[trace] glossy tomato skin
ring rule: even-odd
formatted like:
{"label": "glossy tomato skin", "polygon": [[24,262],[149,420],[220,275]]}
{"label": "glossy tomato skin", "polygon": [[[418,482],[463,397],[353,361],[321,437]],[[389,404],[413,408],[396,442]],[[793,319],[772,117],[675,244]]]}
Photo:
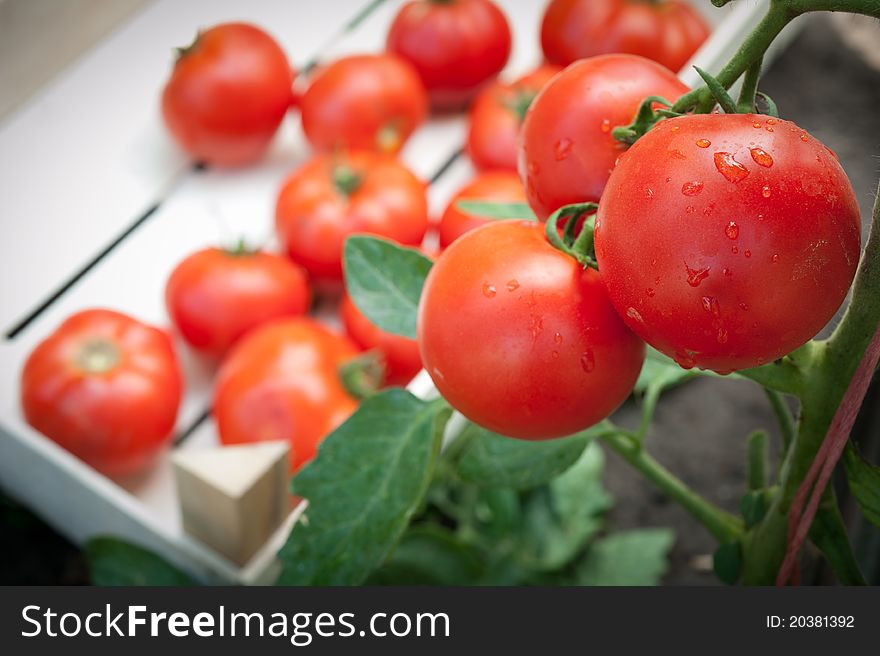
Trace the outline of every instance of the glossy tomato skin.
{"label": "glossy tomato skin", "polygon": [[405,386],[422,368],[421,360],[416,340],[385,332],[368,320],[353,303],[348,295],[344,295],[340,305],[340,313],[347,335],[364,350],[376,349],[381,355],[386,368],[384,384],[389,385]]}
{"label": "glossy tomato skin", "polygon": [[562,68],[558,66],[545,64],[510,84],[495,82],[482,89],[474,100],[470,110],[466,151],[475,167],[481,170],[505,170],[516,171],[518,137],[526,109],[537,94]]}
{"label": "glossy tomato skin", "polygon": [[218,166],[238,166],[258,159],[265,151],[291,104],[294,74],[282,49],[268,34],[254,26],[242,23],[230,23],[219,25],[200,33],[194,44],[182,52],[164,89],[162,97],[162,112],[166,125],[179,146],[196,160]]}
{"label": "glossy tomato skin", "polygon": [[461,200],[477,200],[501,203],[521,203],[527,201],[521,183],[516,173],[501,170],[481,173],[459,190],[449,203],[442,216],[438,227],[440,247],[445,248],[465,233],[493,220],[471,215],[459,209],[456,204]]}
{"label": "glossy tomato skin", "polygon": [[600,271],[614,305],[629,326],[647,342],[686,367],[695,366],[724,373],[765,364],[787,354],[814,336],[832,317],[847,293],[858,263],[860,243],[859,209],[851,186],[837,159],[824,145],[791,122],[758,115],[696,115],[663,121],[637,142],[621,160],[610,179],[597,214],[595,245]]}
{"label": "glossy tomato skin", "polygon": [[[276,205],[276,229],[291,259],[303,266],[314,278],[339,281],[342,277],[342,249],[345,238],[354,233],[367,233],[386,237],[404,245],[417,246],[423,239],[428,225],[427,202],[424,183],[394,158],[362,151],[339,155],[322,155],[313,159],[294,172],[283,184]],[[340,177],[359,180],[353,190],[345,191],[335,182]]]}
{"label": "glossy tomato skin", "polygon": [[427,94],[416,71],[409,62],[391,54],[348,56],[332,63],[318,73],[301,99],[300,105],[303,129],[311,145],[319,151],[330,151],[337,148],[353,148],[392,154],[398,152],[415,129],[424,121],[428,108]]}
{"label": "glossy tomato skin", "polygon": [[147,466],[170,439],[175,423],[183,386],[182,377],[170,339],[166,333],[123,314],[102,309],[80,311],[71,316],[31,352],[22,370],[20,392],[24,416],[30,425],[99,471],[112,476],[133,473]]}
{"label": "glossy tomato skin", "polygon": [[644,360],[644,344],[626,328],[608,300],[597,271],[583,268],[573,259],[548,245],[539,223],[521,221],[497,221],[471,231],[455,242],[440,256],[428,276],[420,302],[417,329],[424,366],[447,401],[469,419],[489,429],[508,436],[536,440],[563,436],[579,431],[607,417],[631,392]]}
{"label": "glossy tomato skin", "polygon": [[451,0],[440,2],[429,0],[412,0],[402,7],[392,23],[387,38],[387,49],[414,64],[428,91],[432,106],[439,109],[459,108],[469,102],[481,86],[495,78],[507,62],[511,49],[511,33],[505,14],[490,0]]}
{"label": "glossy tomato skin", "polygon": [[521,133],[518,167],[531,207],[542,220],[558,208],[571,203],[598,201],[617,159],[624,151],[624,146],[613,138],[611,132],[614,127],[630,123],[642,101],[648,96],[660,96],[672,101],[689,90],[672,72],[656,63],[633,55],[603,55],[576,62],[559,74],[542,90],[527,112]]}
{"label": "glossy tomato skin", "polygon": [[357,355],[357,349],[348,339],[336,334],[310,318],[281,319],[262,326],[249,333],[231,350],[218,372],[213,403],[213,411],[222,444],[239,444],[287,439],[291,446],[291,469],[298,469],[313,458],[322,439],[342,423],[355,410],[357,403],[344,389],[339,379],[338,369],[341,364]]}
{"label": "glossy tomato skin", "polygon": [[207,248],[188,256],[173,271],[166,285],[165,297],[167,310],[175,326],[187,342],[196,349],[211,356],[220,356],[248,331],[261,324],[281,317],[303,315],[309,310],[311,295],[305,271],[284,256],[258,251],[230,251],[218,248]]}
{"label": "glossy tomato skin", "polygon": [[579,59],[610,53],[627,53],[649,58],[674,71],[679,71],[708,37],[711,29],[698,12],[687,3],[676,0],[666,0],[659,2],[646,2],[642,0],[552,0],[547,7],[541,26],[541,43],[546,58],[550,62],[565,66]]}

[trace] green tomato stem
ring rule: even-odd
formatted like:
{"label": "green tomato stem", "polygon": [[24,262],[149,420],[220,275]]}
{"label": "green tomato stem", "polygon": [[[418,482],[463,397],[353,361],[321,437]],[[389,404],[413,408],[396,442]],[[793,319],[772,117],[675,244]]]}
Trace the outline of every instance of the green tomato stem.
{"label": "green tomato stem", "polygon": [[642,449],[638,442],[623,433],[617,432],[600,436],[605,443],[632,466],[687,511],[698,521],[721,543],[737,541],[741,536],[743,531],[742,523],[738,518],[708,502],[665,468]]}
{"label": "green tomato stem", "polygon": [[737,109],[739,113],[756,113],[756,95],[761,69],[762,57],[751,64],[746,71],[741,90],[737,103]]}
{"label": "green tomato stem", "polygon": [[809,533],[812,542],[817,546],[831,566],[838,580],[844,585],[867,585],[846,533],[846,528],[838,508],[836,496],[831,489],[827,489]]}
{"label": "green tomato stem", "polygon": [[767,445],[768,437],[766,431],[762,430],[756,430],[749,435],[747,439],[747,474],[748,488],[753,491],[762,489],[767,485],[766,480]]}
{"label": "green tomato stem", "polygon": [[783,456],[788,450],[790,445],[794,439],[796,432],[795,423],[782,395],[775,391],[764,387],[765,392],[777,421],[780,432],[782,449],[781,449]]}

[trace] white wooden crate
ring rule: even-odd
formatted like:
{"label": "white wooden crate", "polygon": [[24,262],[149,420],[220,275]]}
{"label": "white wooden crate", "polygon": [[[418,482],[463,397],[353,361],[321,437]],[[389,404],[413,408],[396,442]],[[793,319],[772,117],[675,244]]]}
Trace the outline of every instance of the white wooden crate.
{"label": "white wooden crate", "polygon": [[[309,155],[295,115],[288,117],[268,156],[255,166],[239,171],[195,171],[165,135],[158,109],[161,88],[170,69],[172,47],[189,42],[198,28],[229,20],[249,20],[265,28],[278,39],[296,66],[352,53],[382,50],[388,25],[402,0],[335,0],[328,2],[265,0],[157,0],[70,67],[35,99],[0,126],[0,212],[7,237],[0,242],[0,277],[3,281],[0,326],[6,338],[0,344],[0,486],[22,500],[73,541],[81,542],[97,534],[115,534],[151,548],[205,582],[268,583],[277,570],[276,552],[299,513],[295,512],[245,567],[239,567],[183,533],[169,459],[164,456],[148,473],[120,482],[105,478],[27,426],[19,409],[18,376],[27,353],[68,315],[85,307],[108,306],[161,326],[169,323],[162,304],[165,279],[178,261],[193,250],[240,237],[271,244],[275,195],[282,178]],[[438,216],[451,194],[474,173],[470,163],[460,153],[467,127],[463,115],[431,120],[411,138],[401,156],[430,185],[431,211]],[[178,421],[178,449],[200,448],[218,443],[213,424],[207,416],[213,367],[178,344],[188,386]],[[721,10],[693,0],[717,28],[691,62],[711,71],[717,70],[763,13],[769,0],[746,0]],[[514,52],[505,74],[514,77],[537,65],[541,58],[538,33],[543,0],[499,0],[514,30]],[[413,392],[424,397],[436,393],[424,371],[410,384]],[[697,84],[697,75],[687,66],[681,76],[687,84]]]}

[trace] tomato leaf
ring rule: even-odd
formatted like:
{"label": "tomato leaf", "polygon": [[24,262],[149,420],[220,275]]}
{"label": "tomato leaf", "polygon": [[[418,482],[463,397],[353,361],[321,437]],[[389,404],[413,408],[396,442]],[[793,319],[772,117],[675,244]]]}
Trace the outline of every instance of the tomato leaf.
{"label": "tomato leaf", "polygon": [[502,436],[470,423],[459,437],[466,445],[457,463],[458,474],[463,480],[484,486],[507,487],[518,489],[530,489],[546,483],[570,467],[577,461],[596,431],[589,430],[564,438],[537,442],[514,439]]}
{"label": "tomato leaf", "polygon": [[419,300],[424,283],[432,264],[431,260],[415,249],[403,247],[384,239],[362,235],[348,237],[344,246],[344,266],[346,289],[357,308],[373,323],[384,331],[410,338],[416,337],[416,317]]}
{"label": "tomato leaf", "polygon": [[844,452],[844,465],[846,474],[852,494],[867,520],[876,526],[880,527],[880,468],[869,463],[859,456],[854,447],[849,443]]}
{"label": "tomato leaf", "polygon": [[604,466],[604,454],[597,445],[590,445],[583,452],[576,463],[550,482],[548,486],[536,489],[526,501],[524,511],[523,558],[536,570],[550,571],[560,569],[580,554],[589,542],[604,526],[602,514],[612,506],[613,500],[603,487],[601,479]]}
{"label": "tomato leaf", "polygon": [[527,203],[514,203],[492,202],[473,200],[460,200],[455,204],[459,210],[476,217],[490,219],[502,220],[523,219],[536,221],[537,217]]}
{"label": "tomato leaf", "polygon": [[98,537],[88,541],[84,548],[84,554],[90,571],[92,584],[98,586],[188,586],[199,585],[192,578],[175,567],[156,554],[141,547],[119,539],[108,537]]}
{"label": "tomato leaf", "polygon": [[655,528],[626,531],[612,534],[593,543],[586,556],[577,569],[577,580],[580,585],[599,586],[639,586],[658,585],[668,566],[667,556],[674,542],[674,533],[668,529]]}
{"label": "tomato leaf", "polygon": [[449,529],[433,524],[409,528],[387,562],[372,574],[366,582],[370,585],[469,585],[479,582],[484,575],[487,563],[485,553],[474,545],[465,542]]}
{"label": "tomato leaf", "polygon": [[452,410],[441,400],[423,402],[405,390],[392,388],[365,400],[351,417],[324,440],[315,459],[294,477],[293,492],[309,501],[305,521],[295,526],[280,554],[283,565],[279,585],[354,585],[362,583],[372,571],[384,562],[405,530],[425,495],[439,451],[443,429]]}

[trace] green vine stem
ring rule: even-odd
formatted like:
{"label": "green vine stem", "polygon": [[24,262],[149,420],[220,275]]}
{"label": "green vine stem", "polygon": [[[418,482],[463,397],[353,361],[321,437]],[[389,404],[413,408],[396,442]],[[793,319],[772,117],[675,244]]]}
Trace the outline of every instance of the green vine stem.
{"label": "green vine stem", "polygon": [[638,441],[627,435],[617,432],[602,435],[601,439],[613,450],[650,481],[686,510],[696,519],[722,544],[739,540],[743,532],[743,524],[738,518],[715,506],[696,493],[654,459],[643,449]]}
{"label": "green vine stem", "polygon": [[[819,11],[840,11],[871,16],[880,19],[880,0],[772,0],[767,13],[759,24],[749,35],[725,67],[715,76],[724,88],[728,88],[746,72],[748,68],[761,60],[770,45],[788,23],[802,14]],[[703,86],[681,97],[673,106],[673,111],[682,112],[694,108],[699,113],[708,113],[714,103],[714,99],[707,86]],[[715,0],[714,4],[722,6],[728,2]]]}

